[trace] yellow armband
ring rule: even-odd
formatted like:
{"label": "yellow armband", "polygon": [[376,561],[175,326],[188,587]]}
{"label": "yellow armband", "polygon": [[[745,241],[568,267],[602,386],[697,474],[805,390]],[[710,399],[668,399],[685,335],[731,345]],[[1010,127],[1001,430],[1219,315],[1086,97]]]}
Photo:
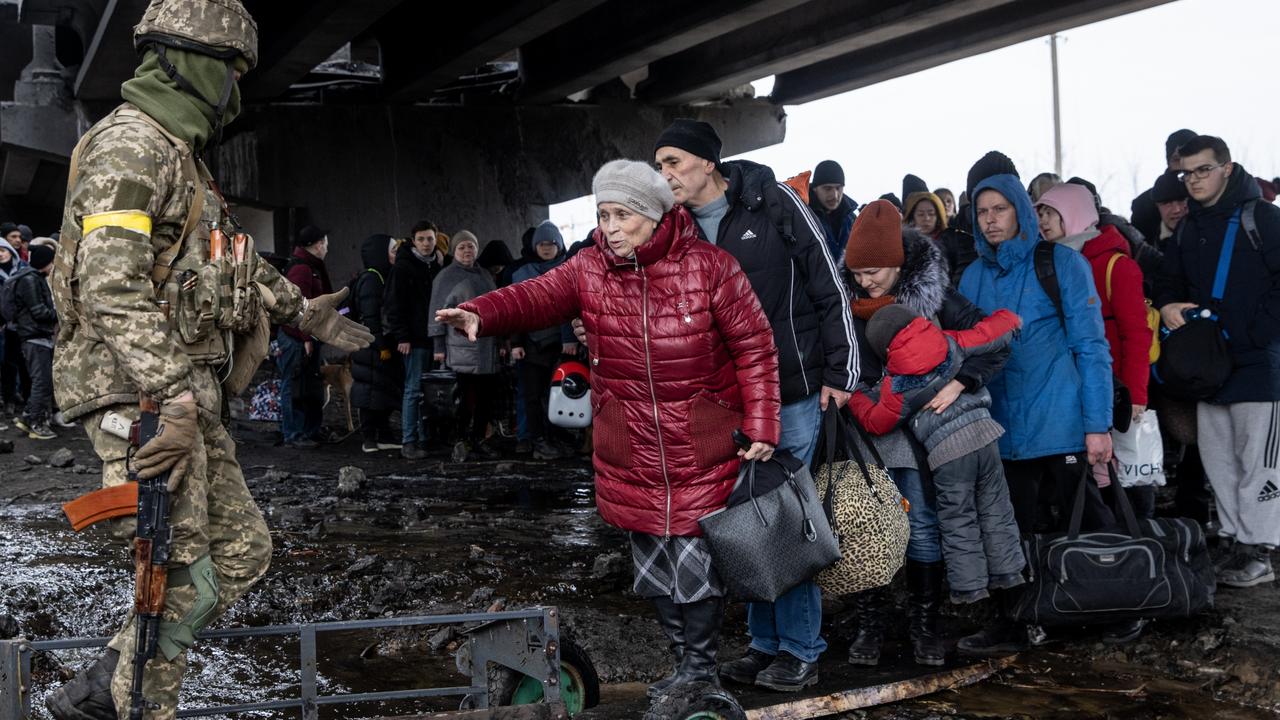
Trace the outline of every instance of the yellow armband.
{"label": "yellow armband", "polygon": [[83,216],[82,236],[86,236],[94,230],[103,227],[118,227],[140,233],[149,237],[152,230],[152,218],[144,212],[136,210],[125,210],[100,213]]}

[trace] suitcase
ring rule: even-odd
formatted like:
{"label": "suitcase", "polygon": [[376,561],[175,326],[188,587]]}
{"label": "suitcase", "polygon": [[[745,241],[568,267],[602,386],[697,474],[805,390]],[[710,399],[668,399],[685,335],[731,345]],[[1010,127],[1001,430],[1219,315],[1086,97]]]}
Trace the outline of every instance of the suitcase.
{"label": "suitcase", "polygon": [[1014,605],[1013,616],[1021,622],[1047,626],[1104,624],[1146,619],[1185,618],[1212,608],[1217,581],[1201,527],[1195,520],[1162,518],[1138,521],[1126,496],[1110,468],[1117,515],[1123,519],[1124,530],[1080,533],[1084,502],[1084,484],[1091,475],[1085,472],[1078,487],[1068,532],[1035,535],[1026,551],[1031,570],[1031,579]]}
{"label": "suitcase", "polygon": [[460,394],[456,374],[451,370],[440,368],[424,372],[420,378],[422,393],[421,405],[423,418],[429,420],[445,420],[455,418],[460,404]]}

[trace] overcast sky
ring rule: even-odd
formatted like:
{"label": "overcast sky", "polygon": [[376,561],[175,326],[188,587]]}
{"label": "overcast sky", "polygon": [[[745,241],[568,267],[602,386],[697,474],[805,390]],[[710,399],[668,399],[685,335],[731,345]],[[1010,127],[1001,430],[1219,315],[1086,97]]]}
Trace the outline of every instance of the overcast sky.
{"label": "overcast sky", "polygon": [[[1107,206],[1127,217],[1131,198],[1151,185],[1163,167],[1163,141],[1171,131],[1184,127],[1225,138],[1235,158],[1254,174],[1270,178],[1280,173],[1280,0],[1179,0],[1156,8],[1061,32],[1059,48],[1063,136],[1063,177],[1079,175],[1095,182]],[[969,166],[987,150],[998,149],[1012,157],[1024,181],[1053,168],[1053,133],[1049,39],[1040,38],[808,104],[788,107],[786,141],[739,156],[769,165],[781,179],[811,168],[823,159],[835,159],[846,169],[846,193],[863,204],[888,191],[900,195],[902,175],[911,171],[933,186],[962,191]],[[583,236],[593,223],[593,202],[583,199],[551,207],[551,219],[561,225],[570,242]],[[772,78],[756,84],[766,94]]]}

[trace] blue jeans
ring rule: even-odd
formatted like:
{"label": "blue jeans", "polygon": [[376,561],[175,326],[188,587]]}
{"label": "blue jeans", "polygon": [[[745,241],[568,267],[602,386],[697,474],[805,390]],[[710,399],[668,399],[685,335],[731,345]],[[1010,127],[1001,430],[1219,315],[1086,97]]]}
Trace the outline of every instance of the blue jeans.
{"label": "blue jeans", "polygon": [[409,354],[404,357],[404,374],[405,382],[402,406],[402,443],[425,442],[427,438],[422,422],[421,409],[422,391],[421,376],[431,360],[432,350],[425,348],[412,348]]}
{"label": "blue jeans", "polygon": [[282,354],[276,360],[281,377],[280,388],[280,423],[285,442],[292,442],[308,439],[319,432],[320,424],[318,414],[314,412],[308,413],[305,408],[310,399],[293,397],[295,378],[303,371],[303,367],[307,360],[304,343],[283,332],[278,332],[277,342]]}
{"label": "blue jeans", "polygon": [[910,533],[906,556],[911,560],[924,563],[938,562],[942,560],[940,538],[939,521],[934,503],[927,497],[923,483],[923,479],[918,470],[909,468],[891,468],[890,472],[900,492],[910,505],[909,518]]}
{"label": "blue jeans", "polygon": [[[774,603],[748,602],[748,624],[752,648],[771,655],[784,651],[806,662],[815,662],[828,645],[820,635],[822,614],[821,605],[821,591],[813,580],[802,583],[778,598]],[[782,406],[780,416],[782,430],[778,449],[787,451],[807,464],[811,462],[821,423],[820,395],[816,393],[810,397]]]}

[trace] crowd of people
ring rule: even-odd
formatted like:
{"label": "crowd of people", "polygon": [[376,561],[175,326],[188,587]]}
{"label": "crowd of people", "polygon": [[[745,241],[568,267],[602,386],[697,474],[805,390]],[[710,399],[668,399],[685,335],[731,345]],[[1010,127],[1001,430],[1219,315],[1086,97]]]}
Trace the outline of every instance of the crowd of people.
{"label": "crowd of people", "polygon": [[[844,169],[833,159],[781,183],[768,166],[720,159],[720,140],[709,124],[679,119],[656,140],[653,162],[614,161],[594,176],[599,226],[571,260],[498,290],[478,287],[458,302],[432,303],[433,321],[457,329],[450,343],[506,342],[538,328],[576,351],[563,327],[570,322],[591,363],[597,497],[602,519],[629,532],[637,594],[652,600],[677,662],[676,672],[650,689],[655,694],[676,683],[725,679],[790,692],[814,683],[823,651],[821,589],[805,581],[772,602],[748,603],[749,651],[721,665],[715,657],[726,592],[696,520],[727,502],[740,463],[782,451],[812,463],[823,411],[838,407],[862,427],[909,505],[910,538],[906,551],[907,612],[914,659],[925,666],[944,663],[949,649],[938,628],[941,605],[990,601],[999,619],[954,644],[960,654],[981,657],[1017,651],[1035,636],[1010,611],[1027,581],[1023,537],[1065,529],[1078,500],[1085,531],[1106,530],[1120,523],[1115,496],[1125,494],[1140,519],[1156,516],[1156,486],[1116,484],[1113,434],[1155,410],[1164,431],[1168,475],[1177,482],[1176,496],[1161,511],[1202,521],[1219,540],[1216,581],[1227,588],[1274,582],[1270,554],[1280,542],[1280,500],[1275,423],[1280,392],[1280,214],[1273,204],[1275,184],[1249,175],[1220,138],[1180,129],[1166,143],[1167,170],[1133,204],[1131,221],[1110,212],[1088,180],[1044,173],[1025,183],[1010,158],[993,150],[974,163],[959,196],[907,174],[902,188],[862,207],[844,194]],[[1196,400],[1152,365],[1162,340],[1193,318],[1212,316],[1222,323],[1227,381]],[[854,595],[858,626],[847,660],[864,666],[878,663],[891,605],[885,587]],[[1140,637],[1147,620],[1129,620],[1104,627],[1104,641],[1122,644]],[[743,430],[750,444],[736,447],[728,429]]]}
{"label": "crowd of people", "polygon": [[[803,582],[771,603],[749,602],[747,655],[719,665],[715,656],[726,595],[696,521],[725,502],[742,458],[766,460],[777,450],[813,463],[823,411],[838,407],[862,427],[911,509],[905,569],[912,650],[917,663],[942,664],[948,652],[937,621],[944,600],[1009,607],[1024,582],[1022,536],[1063,527],[1085,472],[1083,527],[1096,530],[1116,524],[1109,495],[1126,492],[1140,518],[1157,513],[1156,486],[1109,486],[1113,430],[1156,410],[1164,436],[1168,474],[1177,481],[1170,513],[1204,522],[1227,548],[1216,568],[1220,585],[1246,587],[1275,580],[1269,553],[1280,543],[1280,410],[1280,214],[1272,204],[1277,184],[1250,176],[1221,139],[1180,129],[1165,142],[1167,170],[1132,203],[1130,220],[1108,211],[1092,182],[1042,173],[1026,184],[1008,157],[991,151],[974,164],[959,194],[907,173],[901,189],[862,206],[844,193],[845,171],[835,159],[782,182],[768,166],[720,159],[720,138],[707,123],[678,119],[656,139],[653,162],[614,161],[594,176],[599,226],[571,248],[549,220],[525,231],[519,258],[501,241],[419,220],[402,239],[375,233],[360,244],[361,270],[347,282],[343,313],[370,329],[373,344],[341,358],[298,327],[280,326],[274,338],[283,443],[301,449],[336,439],[323,424],[322,364],[349,362],[364,452],[395,451],[412,461],[445,446],[455,461],[496,455],[495,437],[515,437],[515,453],[545,460],[592,453],[601,515],[629,533],[639,595],[651,599],[678,661],[677,670],[653,690],[686,681],[727,679],[790,692],[816,682],[822,637],[822,593],[815,581]],[[6,417],[34,439],[53,439],[62,421],[51,392],[56,316],[48,282],[58,242],[8,222],[0,226],[0,312],[5,318],[0,389]],[[1191,402],[1153,372],[1153,351],[1163,336],[1208,310],[1224,325],[1231,375],[1210,398]],[[547,420],[552,376],[559,363],[576,357],[591,367],[592,432],[572,435]],[[311,225],[300,230],[281,272],[310,300],[341,290],[326,268],[329,233]],[[858,628],[847,657],[854,664],[877,664],[892,604],[884,587],[855,595]],[[980,656],[1015,650],[1027,643],[1026,630],[1005,613],[1003,620],[957,642],[959,653]],[[456,408],[442,416],[424,390],[423,377],[442,370],[456,382]],[[1120,643],[1140,636],[1144,622],[1108,627],[1106,640]],[[739,449],[726,429],[741,428],[751,443]]]}

